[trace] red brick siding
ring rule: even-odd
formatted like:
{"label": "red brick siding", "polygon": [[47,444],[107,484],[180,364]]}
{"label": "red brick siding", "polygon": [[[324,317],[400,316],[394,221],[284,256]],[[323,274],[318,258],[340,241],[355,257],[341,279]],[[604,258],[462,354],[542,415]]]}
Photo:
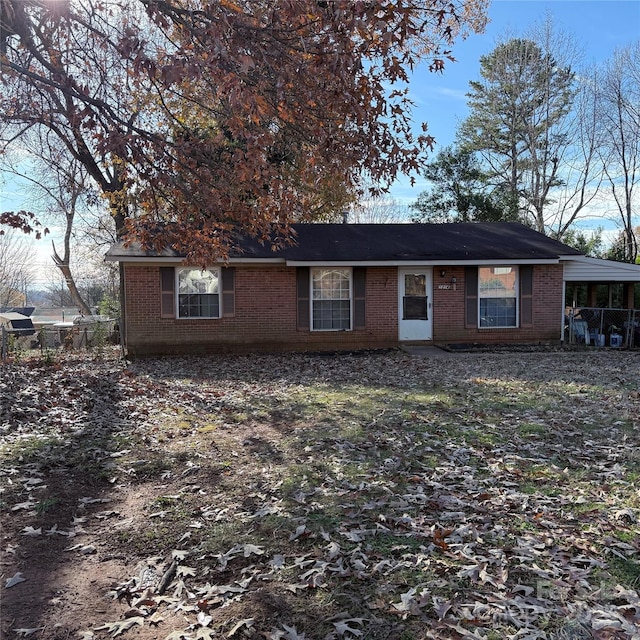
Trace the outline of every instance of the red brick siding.
{"label": "red brick siding", "polygon": [[[443,343],[522,343],[555,342],[560,340],[563,305],[563,269],[561,265],[535,265],[533,269],[533,326],[509,329],[465,328],[464,306],[465,296],[464,267],[445,267],[446,273],[445,278],[440,278],[440,267],[434,269],[433,311],[434,317],[434,325],[433,330],[434,342]],[[456,289],[442,290],[438,289],[438,284],[449,284],[452,277],[456,277]]]}
{"label": "red brick siding", "polygon": [[[160,318],[160,279],[158,267],[127,264],[125,270],[127,345],[131,355],[293,350],[304,351],[378,348],[398,345],[398,310],[397,269],[393,267],[369,267],[366,271],[366,327],[361,330],[338,332],[317,332],[296,329],[296,268],[283,266],[236,266],[235,271],[235,316],[211,320]],[[535,266],[533,273],[533,326],[513,329],[465,329],[464,306],[464,267],[444,266],[433,269],[433,342],[438,343],[466,342],[481,343],[524,343],[559,341],[562,307],[562,267],[558,265]],[[453,276],[457,279],[455,289],[438,289],[438,284],[450,284]],[[440,278],[440,269],[446,269],[446,277]]]}
{"label": "red brick siding", "polygon": [[317,332],[296,329],[296,268],[283,266],[237,266],[235,270],[235,316],[216,319],[177,319],[160,317],[160,279],[158,267],[127,264],[125,268],[126,290],[127,346],[132,355],[167,353],[237,352],[261,350],[301,350],[306,351],[375,348],[397,345],[397,281],[395,268],[368,268],[366,278],[366,328],[361,330],[338,332]]}

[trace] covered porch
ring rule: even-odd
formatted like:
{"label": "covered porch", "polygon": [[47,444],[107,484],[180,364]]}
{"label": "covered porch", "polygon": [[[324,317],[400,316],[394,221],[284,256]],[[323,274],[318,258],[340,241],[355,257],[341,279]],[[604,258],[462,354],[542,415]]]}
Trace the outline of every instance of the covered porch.
{"label": "covered porch", "polygon": [[592,258],[572,256],[564,261],[564,288],[565,310],[563,320],[562,341],[571,344],[583,344],[595,347],[630,348],[640,348],[640,265],[636,265]]}

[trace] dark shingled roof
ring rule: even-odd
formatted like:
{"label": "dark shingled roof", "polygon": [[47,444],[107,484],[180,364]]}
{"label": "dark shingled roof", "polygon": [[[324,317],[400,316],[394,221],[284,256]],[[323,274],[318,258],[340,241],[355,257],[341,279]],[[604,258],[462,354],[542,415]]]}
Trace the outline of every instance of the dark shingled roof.
{"label": "dark shingled roof", "polygon": [[[415,224],[293,224],[296,236],[296,244],[275,252],[268,244],[263,245],[252,239],[242,239],[230,255],[239,258],[281,258],[289,261],[316,262],[436,261],[549,260],[564,255],[582,255],[580,252],[518,223],[477,223]],[[134,245],[126,248],[119,242],[108,251],[107,256],[112,259],[125,261],[129,258],[161,258],[180,257],[168,248],[160,253],[144,251]]]}

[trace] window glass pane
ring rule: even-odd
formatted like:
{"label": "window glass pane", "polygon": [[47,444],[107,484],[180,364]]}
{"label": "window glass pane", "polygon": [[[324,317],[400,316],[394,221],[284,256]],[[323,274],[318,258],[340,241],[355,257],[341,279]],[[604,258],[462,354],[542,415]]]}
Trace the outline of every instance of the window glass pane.
{"label": "window glass pane", "polygon": [[427,300],[425,296],[403,296],[403,320],[427,320]]}
{"label": "window glass pane", "polygon": [[480,327],[516,327],[516,303],[515,299],[503,298],[482,298],[480,301]]}
{"label": "window glass pane", "polygon": [[178,293],[183,294],[193,293],[196,294],[218,294],[218,274],[217,270],[182,269],[178,273]]}
{"label": "window glass pane", "polygon": [[405,274],[405,296],[426,296],[426,276],[423,274]]}
{"label": "window glass pane", "polygon": [[351,271],[347,269],[314,269],[312,273],[312,326],[314,330],[351,330],[351,325]]}
{"label": "window glass pane", "polygon": [[220,317],[219,296],[219,274],[218,270],[187,269],[178,270],[178,316],[182,318],[216,318]]}
{"label": "window glass pane", "polygon": [[315,270],[313,273],[313,300],[349,299],[350,270]]}
{"label": "window glass pane", "polygon": [[179,317],[188,317],[215,318],[219,317],[219,296],[216,294],[179,294],[178,298],[179,310]]}
{"label": "window glass pane", "polygon": [[480,297],[507,298],[516,296],[516,276],[517,270],[513,267],[484,268],[484,267],[479,269],[479,291]]}
{"label": "window glass pane", "polygon": [[516,267],[502,267],[479,267],[479,297],[480,327],[517,327],[517,277],[518,271]]}
{"label": "window glass pane", "polygon": [[313,327],[317,330],[350,330],[350,302],[347,300],[316,300],[313,305]]}

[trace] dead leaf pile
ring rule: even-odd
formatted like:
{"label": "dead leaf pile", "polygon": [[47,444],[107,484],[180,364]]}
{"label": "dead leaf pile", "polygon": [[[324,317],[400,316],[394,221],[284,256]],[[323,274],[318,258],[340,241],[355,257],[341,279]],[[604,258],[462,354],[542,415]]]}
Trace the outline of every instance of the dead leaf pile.
{"label": "dead leaf pile", "polygon": [[126,364],[114,358],[92,361],[78,355],[61,356],[56,366],[47,366],[36,358],[5,366],[0,373],[3,552],[3,631],[6,637],[166,640],[206,640],[212,638],[322,639],[377,638],[640,639],[640,355],[621,351],[536,353],[460,354],[418,358],[390,351],[359,354],[255,356],[148,360]]}

